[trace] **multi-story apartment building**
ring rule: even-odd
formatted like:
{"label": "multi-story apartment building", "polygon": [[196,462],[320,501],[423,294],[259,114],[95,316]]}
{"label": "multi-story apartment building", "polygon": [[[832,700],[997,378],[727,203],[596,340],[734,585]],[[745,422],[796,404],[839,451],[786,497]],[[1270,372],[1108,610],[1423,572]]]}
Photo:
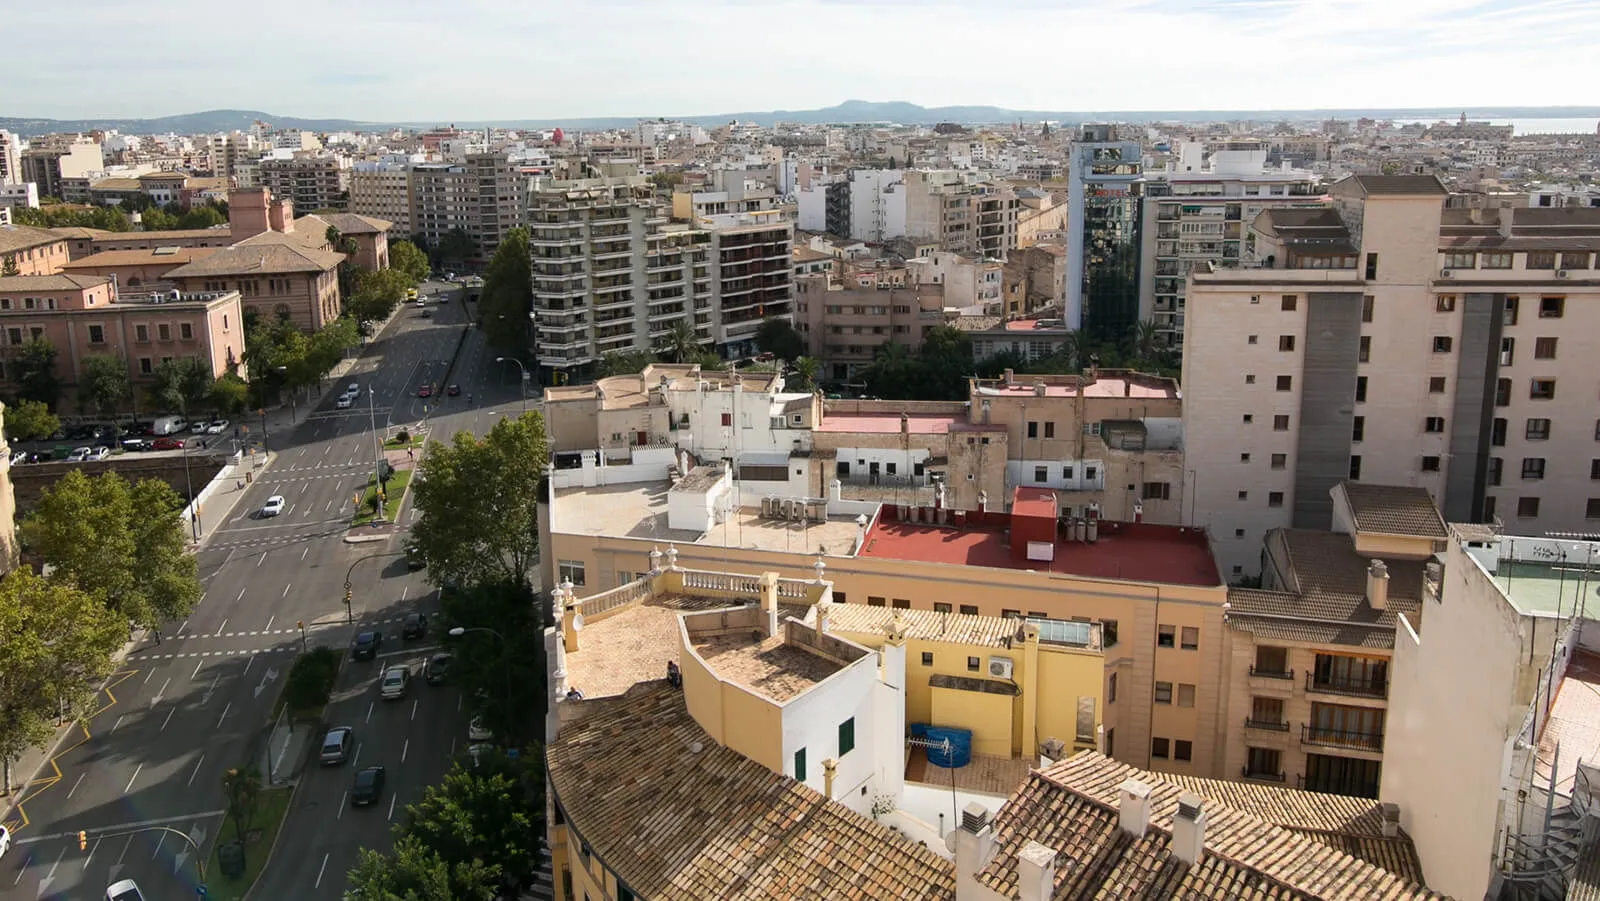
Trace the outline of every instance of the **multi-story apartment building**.
{"label": "multi-story apartment building", "polygon": [[1139,319],[1155,324],[1157,345],[1177,351],[1182,349],[1186,277],[1191,270],[1209,263],[1226,268],[1236,267],[1245,259],[1243,247],[1250,225],[1261,211],[1274,207],[1322,206],[1317,176],[1308,170],[1266,169],[1267,148],[1255,142],[1231,142],[1213,146],[1208,161],[1203,144],[1184,142],[1164,171],[1147,171],[1144,189]]}
{"label": "multi-story apartment building", "polygon": [[[233,177],[239,174],[241,164],[255,164],[265,149],[255,134],[232,132],[232,133],[210,135],[206,145],[210,162],[210,170],[213,175],[221,177]],[[240,182],[239,187],[252,186]]]}
{"label": "multi-story apartment building", "polygon": [[[977,219],[973,201],[974,187],[968,174],[951,170],[912,169],[904,172],[906,215],[906,235],[914,240],[925,239],[937,243],[941,249],[974,254],[979,249]],[[1015,237],[1015,211],[1013,207],[1010,220],[1013,242]],[[991,228],[996,212],[991,210]],[[1002,226],[1004,211],[1002,204],[1000,210]]]}
{"label": "multi-story apartment building", "polygon": [[841,178],[814,180],[809,187],[802,187],[797,194],[798,223],[800,228],[858,240],[879,242],[906,235],[906,190],[903,184],[904,171],[895,169],[851,169]]}
{"label": "multi-story apartment building", "polygon": [[974,252],[987,259],[1004,260],[1018,245],[1018,224],[1021,202],[1013,190],[1008,187],[987,183],[975,187],[971,202],[975,225]]}
{"label": "multi-story apartment building", "polygon": [[288,158],[270,158],[260,161],[259,185],[266,188],[276,197],[289,200],[299,209],[309,212],[324,209],[343,211],[349,208],[349,160],[345,157],[328,154],[301,153]]}
{"label": "multi-story apartment building", "polygon": [[1445,209],[1446,191],[1433,176],[1351,176],[1330,187],[1333,211],[1267,210],[1252,229],[1262,267],[1190,273],[1184,363],[1184,438],[1189,467],[1197,472],[1194,522],[1211,530],[1225,573],[1234,579],[1257,574],[1260,542],[1272,527],[1327,529],[1330,519],[1329,489],[1344,478],[1425,488],[1452,521],[1514,521],[1519,531],[1592,532],[1600,517],[1595,420],[1589,368],[1600,332],[1592,302],[1600,291],[1593,267],[1600,244],[1600,213],[1582,208]]}
{"label": "multi-story apartment building", "polygon": [[1002,273],[1002,307],[999,314],[1008,318],[1020,318],[1047,308],[1058,308],[1065,289],[1066,257],[1065,246],[1054,243],[1040,243],[1020,248],[1008,254]]}
{"label": "multi-story apartment building", "polygon": [[[420,236],[430,247],[437,245],[444,235],[459,229],[471,235],[477,228],[480,207],[476,173],[461,162],[428,162],[411,165],[410,170],[409,219],[413,234]],[[483,254],[480,246],[477,253]]]}
{"label": "multi-story apartment building", "polygon": [[67,238],[54,230],[18,225],[0,225],[0,267],[15,266],[17,275],[28,276],[44,276],[58,273],[70,258]]}
{"label": "multi-story apartment building", "polygon": [[0,186],[18,184],[22,182],[21,159],[21,140],[19,136],[4,130],[0,130]]}
{"label": "multi-story apartment building", "polygon": [[[85,191],[90,174],[102,172],[105,167],[100,145],[91,139],[78,138],[67,140],[34,142],[21,156],[21,181],[36,183],[40,197],[54,197],[66,200],[71,193],[67,181],[82,181]],[[72,198],[76,202],[87,202],[85,198]]]}
{"label": "multi-story apartment building", "polygon": [[822,364],[827,378],[844,381],[872,364],[877,347],[892,343],[901,345],[914,353],[921,345],[925,332],[943,323],[944,287],[930,284],[910,288],[888,284],[865,288],[848,279],[821,273],[796,279],[795,294],[797,328],[807,342],[808,352]]}
{"label": "multi-story apartment building", "polygon": [[1116,125],[1083,125],[1068,154],[1067,267],[1065,282],[1064,314],[1070,329],[1084,329],[1094,341],[1122,341],[1139,318],[1139,289],[1143,188],[1141,147],[1137,141],[1119,139]]}
{"label": "multi-story apartment building", "polygon": [[[61,274],[39,276],[0,277],[0,332],[6,357],[33,339],[45,339],[56,349],[55,375],[69,392],[75,393],[85,371],[86,361],[95,356],[112,356],[122,361],[136,390],[143,390],[152,382],[155,370],[164,360],[201,358],[216,375],[236,370],[244,354],[244,326],[239,294],[235,291],[185,293],[165,290],[155,294],[119,290],[109,277]],[[0,368],[0,383],[10,392],[18,387],[9,373]]]}
{"label": "multi-story apartment building", "polygon": [[410,166],[402,163],[360,161],[353,163],[350,175],[350,211],[354,214],[390,221],[397,235],[407,237],[413,235],[410,176]]}
{"label": "multi-story apartment building", "polygon": [[643,175],[576,180],[535,180],[529,194],[530,246],[534,285],[535,350],[543,372],[566,381],[588,372],[605,354],[657,349],[680,321],[691,326],[697,342],[731,357],[749,353],[762,319],[792,316],[792,226],[771,214],[735,214],[707,217],[696,228],[667,227],[666,210]]}
{"label": "multi-story apartment building", "polygon": [[512,159],[506,152],[485,152],[466,153],[464,162],[475,188],[476,211],[468,230],[478,248],[483,260],[489,259],[510,230],[525,224],[527,178],[522,174],[520,162]]}

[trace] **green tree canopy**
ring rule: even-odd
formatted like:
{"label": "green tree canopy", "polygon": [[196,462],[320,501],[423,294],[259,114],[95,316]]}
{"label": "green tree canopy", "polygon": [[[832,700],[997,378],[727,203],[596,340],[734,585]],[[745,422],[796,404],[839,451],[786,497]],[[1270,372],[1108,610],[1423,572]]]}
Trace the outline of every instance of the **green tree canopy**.
{"label": "green tree canopy", "polygon": [[130,218],[118,207],[89,207],[60,204],[51,204],[34,209],[19,206],[13,208],[13,221],[17,224],[43,228],[86,227],[118,232],[128,231],[132,228]]}
{"label": "green tree canopy", "polygon": [[346,875],[352,895],[359,891],[362,901],[492,901],[496,896],[496,878],[489,865],[481,860],[452,866],[415,836],[401,834],[395,841],[392,851],[388,855],[362,848],[356,865]]}
{"label": "green tree canopy", "polygon": [[787,319],[777,318],[766,318],[761,324],[755,334],[755,342],[762,352],[774,354],[778,359],[793,362],[806,354],[806,346],[803,337]]}
{"label": "green tree canopy", "polygon": [[247,408],[249,397],[249,388],[244,379],[233,373],[226,373],[214,381],[210,388],[207,399],[209,406],[221,413],[232,415],[240,413]]}
{"label": "green tree canopy", "polygon": [[426,253],[410,241],[401,239],[393,242],[389,246],[390,267],[405,274],[413,285],[419,284],[427,279],[430,273],[429,262]]}
{"label": "green tree canopy", "polygon": [[391,268],[383,270],[357,269],[354,278],[354,289],[345,302],[345,312],[359,323],[366,323],[382,319],[390,315],[405,299],[407,290],[414,286],[409,276],[397,269]]}
{"label": "green tree canopy", "polygon": [[0,578],[0,684],[0,760],[4,765],[4,785],[10,785],[10,765],[31,746],[41,746],[54,735],[57,720],[63,709],[81,717],[93,706],[96,684],[112,671],[111,653],[127,638],[125,621],[84,592],[65,581],[38,577],[29,566],[21,565]]}
{"label": "green tree canopy", "polygon": [[537,506],[548,450],[543,420],[537,412],[528,412],[517,418],[503,418],[481,439],[466,431],[458,432],[450,443],[432,445],[419,466],[418,478],[412,482],[416,508],[421,514],[412,529],[412,542],[435,580],[472,584],[503,580],[527,584],[538,554]]}
{"label": "green tree canopy", "polygon": [[173,230],[179,227],[179,217],[160,208],[150,207],[140,213],[141,226],[144,231],[166,231]]}
{"label": "green tree canopy", "polygon": [[513,745],[539,736],[547,705],[542,629],[545,618],[538,599],[527,583],[498,580],[476,584],[446,594],[442,600],[442,625],[446,628],[459,626],[467,630],[456,640],[455,667],[451,674],[460,689],[469,714],[480,718],[501,743]]}
{"label": "green tree canopy", "polygon": [[55,575],[91,595],[125,618],[150,627],[187,615],[202,595],[195,558],[186,552],[187,533],[181,514],[185,502],[164,482],[149,478],[132,485],[114,472],[91,478],[74,468],[43,492],[35,509],[22,522],[19,530],[24,548],[54,568]]}
{"label": "green tree canopy", "polygon": [[655,361],[655,356],[648,351],[636,350],[623,353],[612,351],[604,355],[598,365],[596,374],[601,378],[620,375],[638,374]]}
{"label": "green tree canopy", "polygon": [[480,754],[477,768],[465,768],[458,762],[438,785],[428,786],[421,801],[407,807],[405,830],[454,867],[477,860],[487,861],[503,888],[514,889],[530,883],[538,870],[541,840],[544,833],[542,782],[537,748],[533,754],[519,756],[515,763],[507,762],[504,753]]}
{"label": "green tree canopy", "polygon": [[504,350],[520,350],[526,346],[532,302],[531,272],[527,229],[518,227],[509,231],[496,250],[484,279],[479,308],[486,340],[490,346]]}
{"label": "green tree canopy", "polygon": [[437,263],[452,263],[458,265],[475,256],[478,250],[476,243],[464,229],[458,227],[452,229],[441,236],[437,246],[433,248],[432,255],[435,262],[435,268],[440,268]]}
{"label": "green tree canopy", "polygon": [[38,401],[22,399],[4,408],[4,432],[7,439],[13,441],[43,440],[60,428],[59,418],[53,414],[45,404]]}
{"label": "green tree canopy", "polygon": [[252,827],[259,804],[259,799],[262,788],[259,771],[252,767],[231,767],[224,772],[221,780],[225,798],[227,819],[233,825],[235,839],[239,844],[242,854],[245,844],[245,837]]}
{"label": "green tree canopy", "polygon": [[62,388],[60,381],[55,372],[55,365],[58,352],[45,337],[30,339],[22,344],[11,361],[13,377],[18,382],[18,393],[21,398],[41,402],[53,409],[59,400]]}
{"label": "green tree canopy", "polygon": [[20,274],[20,268],[17,262],[14,254],[6,254],[0,260],[0,277],[12,277]]}
{"label": "green tree canopy", "polygon": [[203,204],[192,207],[177,218],[177,227],[181,229],[207,229],[227,223],[227,215],[223,210],[213,204]]}
{"label": "green tree canopy", "polygon": [[815,390],[817,386],[817,378],[821,370],[821,365],[816,359],[804,356],[794,359],[789,376],[786,380],[786,390],[798,392],[809,392]]}
{"label": "green tree canopy", "polygon": [[662,337],[656,347],[656,351],[665,361],[678,364],[693,363],[702,351],[692,326],[685,320],[674,321],[667,335]]}
{"label": "green tree canopy", "polygon": [[186,412],[202,410],[208,406],[213,379],[208,362],[197,357],[186,357],[162,361],[154,370],[153,381],[148,393],[149,399],[156,409],[162,412]]}
{"label": "green tree canopy", "polygon": [[342,317],[329,323],[313,335],[308,335],[286,318],[247,318],[244,361],[251,374],[252,405],[264,406],[275,398],[281,389],[294,390],[315,384],[327,375],[343,357],[346,350],[360,342],[359,330],[353,319]]}
{"label": "green tree canopy", "polygon": [[94,412],[106,418],[115,417],[119,409],[130,399],[131,381],[125,364],[120,358],[107,354],[94,354],[85,358],[82,364],[83,374],[79,382],[78,395],[80,410],[85,414]]}

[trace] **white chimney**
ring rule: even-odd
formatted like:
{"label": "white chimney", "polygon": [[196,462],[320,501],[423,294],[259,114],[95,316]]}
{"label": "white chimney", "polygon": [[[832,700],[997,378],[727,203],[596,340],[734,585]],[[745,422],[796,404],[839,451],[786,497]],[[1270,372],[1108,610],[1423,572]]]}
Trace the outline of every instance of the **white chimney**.
{"label": "white chimney", "polygon": [[831,602],[823,601],[815,605],[816,615],[816,631],[819,635],[828,632]]}
{"label": "white chimney", "polygon": [[983,893],[976,879],[977,875],[989,861],[994,851],[994,837],[987,810],[980,803],[972,802],[963,809],[959,827],[947,836],[947,847],[954,852],[958,901],[964,901],[968,898],[992,898],[992,893]]}
{"label": "white chimney", "polygon": [[1381,560],[1374,559],[1368,568],[1366,594],[1369,605],[1375,610],[1381,611],[1386,609],[1387,597],[1390,579],[1386,564]]}
{"label": "white chimney", "polygon": [[1127,779],[1119,787],[1119,818],[1121,829],[1136,838],[1142,838],[1149,824],[1149,796],[1152,788],[1143,782],[1133,779]]}
{"label": "white chimney", "polygon": [[1170,849],[1175,856],[1191,866],[1198,863],[1204,851],[1205,828],[1207,817],[1200,796],[1184,791],[1178,798],[1178,809],[1172,820]]}
{"label": "white chimney", "polygon": [[758,582],[760,602],[764,617],[766,633],[768,637],[775,637],[778,633],[778,595],[777,590],[778,574],[774,572],[765,572],[759,577]]}
{"label": "white chimney", "polygon": [[1019,888],[1018,895],[1019,901],[1050,901],[1054,888],[1056,851],[1030,839],[1018,853],[1017,866]]}
{"label": "white chimney", "polygon": [[1381,804],[1382,825],[1382,836],[1392,838],[1399,836],[1401,808],[1398,804],[1389,802]]}

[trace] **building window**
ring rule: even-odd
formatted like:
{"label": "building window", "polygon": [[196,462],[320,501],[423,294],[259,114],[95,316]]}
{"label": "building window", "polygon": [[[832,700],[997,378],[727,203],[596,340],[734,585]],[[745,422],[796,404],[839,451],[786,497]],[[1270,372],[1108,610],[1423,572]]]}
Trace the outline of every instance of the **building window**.
{"label": "building window", "polygon": [[1557,337],[1541,337],[1535,339],[1535,346],[1534,355],[1535,359],[1556,359]]}
{"label": "building window", "polygon": [[1158,704],[1163,704],[1170,705],[1172,702],[1173,686],[1171,682],[1156,681],[1154,691],[1154,702]]}
{"label": "building window", "polygon": [[974,616],[979,615],[979,611],[977,605],[963,604],[959,606],[960,614]]}
{"label": "building window", "polygon": [[1545,458],[1526,457],[1522,459],[1521,468],[1521,477],[1525,480],[1539,480],[1543,478],[1545,473]]}
{"label": "building window", "polygon": [[1249,424],[1253,423],[1253,414],[1245,413],[1242,417],[1242,422],[1245,424]]}
{"label": "building window", "polygon": [[1495,406],[1503,407],[1509,405],[1511,401],[1512,383],[1511,379],[1507,378],[1500,378],[1496,380],[1495,401]]}
{"label": "building window", "polygon": [[1497,457],[1489,457],[1486,469],[1486,483],[1490,486],[1499,486],[1502,484],[1503,472],[1503,458]]}
{"label": "building window", "polygon": [[891,606],[895,609],[910,609],[910,601],[907,599],[901,599],[895,598],[892,602]]}
{"label": "building window", "polygon": [[720,414],[720,423],[722,427],[732,427],[732,417],[731,413],[725,412]]}
{"label": "building window", "polygon": [[1034,421],[1029,421],[1026,425],[1027,438],[1034,439],[1038,437],[1038,423]]}
{"label": "building window", "polygon": [[1250,385],[1255,384],[1255,374],[1245,374],[1245,384]]}
{"label": "building window", "polygon": [[1109,757],[1114,756],[1114,728],[1109,728],[1105,730],[1105,754]]}
{"label": "building window", "polygon": [[1348,476],[1350,480],[1357,481],[1361,479],[1361,456],[1357,455],[1352,455],[1350,459]]}
{"label": "building window", "polygon": [[981,662],[979,657],[975,656],[967,656],[967,669],[971,672],[975,672],[979,671]]}
{"label": "building window", "polygon": [[1512,269],[1514,254],[1506,252],[1486,252],[1481,255],[1482,269]]}
{"label": "building window", "polygon": [[1143,482],[1142,500],[1166,500],[1170,499],[1170,483],[1164,482]]}
{"label": "building window", "polygon": [[1274,431],[1289,431],[1289,421],[1290,417],[1286,414],[1278,414],[1274,416],[1273,427]]}
{"label": "building window", "polygon": [[1114,619],[1101,619],[1102,631],[1102,645],[1107,648],[1117,645],[1118,641],[1118,621]]}
{"label": "building window", "polygon": [[1169,625],[1158,625],[1158,647],[1167,648],[1171,648],[1175,647],[1177,634],[1175,626]]}
{"label": "building window", "polygon": [[1284,492],[1280,491],[1269,491],[1268,498],[1268,506],[1272,508],[1281,508],[1284,503]]}
{"label": "building window", "polygon": [[1241,528],[1236,528],[1234,531],[1234,537],[1237,539],[1241,539],[1245,537],[1245,529]]}
{"label": "building window", "polygon": [[1181,648],[1188,650],[1198,650],[1199,634],[1198,627],[1182,627],[1180,635],[1181,639],[1180,644]]}
{"label": "building window", "polygon": [[1252,747],[1247,749],[1247,761],[1245,765],[1245,778],[1263,778],[1276,780],[1282,778],[1281,763],[1281,753],[1278,749],[1256,748]]}
{"label": "building window", "polygon": [[1541,296],[1539,318],[1562,318],[1564,311],[1564,297],[1558,296]]}
{"label": "building window", "polygon": [[1178,706],[1191,708],[1195,706],[1195,700],[1196,686],[1193,684],[1179,683],[1178,688]]}
{"label": "building window", "polygon": [[1295,348],[1295,335],[1282,335],[1279,339],[1279,350],[1283,352],[1292,352]]}
{"label": "building window", "polygon": [[850,752],[855,746],[855,726],[853,717],[841,723],[838,728],[838,755],[841,757]]}
{"label": "building window", "polygon": [[953,605],[947,602],[935,602],[933,605],[934,612],[947,614],[953,612]]}
{"label": "building window", "polygon": [[1537,497],[1521,497],[1518,499],[1517,512],[1517,516],[1521,518],[1536,518],[1539,514],[1539,507],[1540,499]]}
{"label": "building window", "polygon": [[1248,451],[1240,454],[1240,463],[1249,463],[1251,459],[1251,455]]}
{"label": "building window", "polygon": [[1591,459],[1591,480],[1600,480],[1600,459]]}
{"label": "building window", "polygon": [[1356,402],[1365,402],[1367,397],[1367,376],[1358,376],[1357,381],[1355,398]]}
{"label": "building window", "polygon": [[1286,469],[1286,454],[1282,453],[1273,453],[1270,458],[1270,468],[1274,470],[1282,470]]}
{"label": "building window", "polygon": [[1502,320],[1504,326],[1514,326],[1518,323],[1519,300],[1519,296],[1508,296],[1504,299]]}
{"label": "building window", "polygon": [[1054,425],[1055,425],[1053,421],[1048,421],[1044,423],[1044,436],[1047,440],[1055,437],[1054,432],[1055,432]]}
{"label": "building window", "polygon": [[793,756],[794,772],[794,777],[797,781],[804,782],[806,779],[806,751],[804,747],[795,751]]}
{"label": "building window", "polygon": [[1372,280],[1377,278],[1379,254],[1375,253],[1367,253],[1365,260],[1365,279]]}
{"label": "building window", "polygon": [[1187,762],[1192,760],[1192,742],[1187,740],[1174,740],[1174,760]]}
{"label": "building window", "polygon": [[1436,394],[1440,394],[1446,392],[1446,377],[1430,377],[1428,385],[1429,393]]}
{"label": "building window", "polygon": [[1600,519],[1600,498],[1589,498],[1586,502],[1586,519]]}
{"label": "building window", "polygon": [[1375,304],[1375,296],[1366,294],[1363,298],[1361,322],[1366,323],[1372,323],[1374,320]]}
{"label": "building window", "polygon": [[1491,431],[1491,445],[1499,447],[1505,445],[1507,439],[1508,429],[1508,420],[1504,418],[1496,418],[1492,420]]}
{"label": "building window", "polygon": [[1169,739],[1157,737],[1152,739],[1151,752],[1152,757],[1160,759],[1167,759],[1169,756]]}
{"label": "building window", "polygon": [[1440,468],[1441,458],[1438,456],[1423,456],[1421,459],[1421,471],[1428,472],[1438,472]]}
{"label": "building window", "polygon": [[1237,499],[1240,501],[1244,501],[1248,499],[1248,490],[1239,490],[1237,493]]}
{"label": "building window", "polygon": [[157,331],[158,339],[162,341],[171,341],[171,336],[170,325],[163,323],[157,325]]}
{"label": "building window", "polygon": [[1365,363],[1370,361],[1371,336],[1363,335],[1359,337],[1358,350],[1358,362]]}
{"label": "building window", "polygon": [[1279,375],[1276,379],[1276,390],[1286,392],[1292,390],[1292,376],[1288,375]]}
{"label": "building window", "polygon": [[139,370],[142,375],[149,375],[153,374],[153,364],[151,358],[145,357],[141,357],[138,362]]}
{"label": "building window", "polygon": [[135,341],[141,343],[147,343],[149,340],[148,326],[144,324],[137,324],[135,327]]}
{"label": "building window", "polygon": [[1531,251],[1526,254],[1525,268],[1532,270],[1550,270],[1555,268],[1556,253],[1548,251]]}
{"label": "building window", "polygon": [[1434,353],[1450,353],[1453,345],[1453,339],[1448,336],[1435,336],[1432,341],[1432,348]]}
{"label": "building window", "polygon": [[[1445,313],[1454,312],[1457,299],[1455,295],[1439,295],[1436,299],[1436,312]],[[1463,268],[1471,268],[1469,267],[1460,267]]]}
{"label": "building window", "polygon": [[1461,252],[1450,252],[1446,254],[1446,259],[1445,266],[1452,269],[1470,269],[1475,268],[1476,256],[1475,252]]}
{"label": "building window", "polygon": [[1551,420],[1547,418],[1528,418],[1525,425],[1525,439],[1530,440],[1548,440],[1550,436]]}
{"label": "building window", "polygon": [[1044,482],[1048,480],[1048,468],[1045,466],[1036,466],[1034,469],[1034,482]]}
{"label": "building window", "polygon": [[1258,343],[1258,335],[1248,335],[1247,338],[1247,344],[1254,345]]}
{"label": "building window", "polygon": [[1281,297],[1281,311],[1295,311],[1297,306],[1297,295],[1288,294]]}
{"label": "building window", "polygon": [[867,602],[870,607],[887,607],[885,598],[880,596],[869,596]]}
{"label": "building window", "polygon": [[585,563],[581,561],[565,561],[558,561],[558,582],[569,582],[575,586],[585,586]]}
{"label": "building window", "polygon": [[1365,416],[1354,416],[1352,422],[1352,442],[1360,442],[1364,440],[1364,426]]}
{"label": "building window", "polygon": [[1564,270],[1581,270],[1589,268],[1589,254],[1585,252],[1563,252],[1560,256],[1560,268]]}
{"label": "building window", "polygon": [[1436,416],[1425,417],[1424,430],[1427,433],[1443,433],[1445,430],[1445,418]]}
{"label": "building window", "polygon": [[103,326],[99,325],[89,325],[88,329],[89,343],[94,344],[105,344],[104,330]]}
{"label": "building window", "polygon": [[1532,379],[1530,387],[1530,399],[1539,400],[1552,400],[1555,395],[1556,383],[1555,379]]}
{"label": "building window", "polygon": [[193,327],[191,323],[179,323],[179,333],[180,339],[186,341],[193,340]]}
{"label": "building window", "polygon": [[921,652],[921,665],[925,667],[931,667],[934,663],[934,654],[931,652]]}

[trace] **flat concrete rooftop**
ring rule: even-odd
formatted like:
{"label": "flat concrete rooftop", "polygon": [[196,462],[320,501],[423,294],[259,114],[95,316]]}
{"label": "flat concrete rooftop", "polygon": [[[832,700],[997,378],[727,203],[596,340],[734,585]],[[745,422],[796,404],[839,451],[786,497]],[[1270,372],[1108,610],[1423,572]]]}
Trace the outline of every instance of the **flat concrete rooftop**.
{"label": "flat concrete rooftop", "polygon": [[1492,578],[1517,608],[1527,614],[1551,616],[1570,616],[1578,605],[1584,606],[1584,617],[1600,620],[1600,570],[1586,571],[1581,564],[1566,565],[1547,562],[1499,561]]}
{"label": "flat concrete rooftop", "polygon": [[668,528],[668,484],[662,483],[631,483],[601,487],[557,489],[552,513],[553,529],[556,533],[644,539],[718,547],[739,547],[810,554],[849,555],[858,531],[852,517],[834,517],[823,523],[798,523],[762,518],[758,509],[736,509],[724,522],[703,533]]}

